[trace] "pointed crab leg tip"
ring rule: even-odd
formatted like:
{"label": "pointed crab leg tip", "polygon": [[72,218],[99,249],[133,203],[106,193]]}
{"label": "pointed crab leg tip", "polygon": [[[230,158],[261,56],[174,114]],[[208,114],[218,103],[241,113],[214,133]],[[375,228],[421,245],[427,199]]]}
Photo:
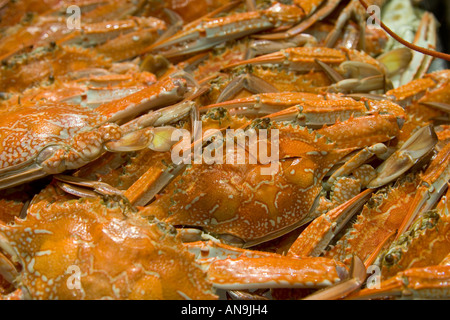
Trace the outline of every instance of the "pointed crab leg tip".
{"label": "pointed crab leg tip", "polygon": [[364,264],[360,258],[355,255],[352,260],[352,264],[350,268],[350,278],[343,281],[337,284],[318,291],[315,293],[305,298],[304,300],[333,300],[342,299],[349,295],[360,288],[364,282],[366,278],[366,269]]}
{"label": "pointed crab leg tip", "polygon": [[366,269],[365,265],[361,259],[356,255],[354,255],[352,260],[352,264],[350,270],[351,277],[361,282],[361,284],[365,281],[366,277]]}
{"label": "pointed crab leg tip", "polygon": [[438,141],[438,139],[432,125],[429,125],[421,128],[415,133],[404,143],[400,149],[395,152],[377,168],[378,176],[367,184],[367,188],[377,188],[391,182],[408,170],[424,156],[428,154],[434,147]]}
{"label": "pointed crab leg tip", "polygon": [[341,81],[344,80],[344,77],[334,69],[327,64],[318,59],[314,59],[314,60],[327,75],[333,83],[336,83]]}
{"label": "pointed crab leg tip", "polygon": [[[123,198],[123,192],[116,188],[104,182],[98,181],[93,181],[73,176],[59,174],[52,177],[58,182],[58,186],[67,193],[82,197],[87,196],[87,197],[96,198],[100,195],[109,196],[118,196]],[[85,188],[89,188],[95,190],[94,192]],[[83,187],[78,189],[76,186]]]}

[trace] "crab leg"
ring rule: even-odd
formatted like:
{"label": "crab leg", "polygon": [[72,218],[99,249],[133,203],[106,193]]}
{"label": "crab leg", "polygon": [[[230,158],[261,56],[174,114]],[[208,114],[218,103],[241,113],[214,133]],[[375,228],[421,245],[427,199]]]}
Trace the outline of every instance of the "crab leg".
{"label": "crab leg", "polygon": [[435,209],[422,213],[420,217],[416,220],[409,230],[402,235],[398,240],[393,243],[383,255],[381,261],[382,275],[383,279],[389,278],[406,269],[435,265],[441,262],[450,252],[447,236],[450,229],[450,218],[449,214],[450,206],[450,190],[448,189],[446,193],[439,202]]}
{"label": "crab leg", "polygon": [[342,99],[330,100],[312,100],[298,103],[295,107],[291,107],[271,114],[263,117],[264,118],[269,118],[273,121],[292,121],[304,126],[312,128],[320,128],[326,125],[332,125],[341,120],[346,121],[354,116],[356,117],[363,116],[366,111],[364,104],[361,104],[354,100],[343,98]]}
{"label": "crab leg", "polygon": [[332,300],[341,299],[347,296],[362,286],[366,278],[366,269],[360,258],[354,255],[352,262],[350,270],[350,278],[346,280],[332,286],[325,288],[314,293],[306,297],[304,300]]}
{"label": "crab leg", "polygon": [[257,38],[261,37],[261,40],[252,40],[248,46],[247,52],[245,58],[246,60],[257,56],[271,53],[292,47],[296,47],[305,46],[309,47],[313,46],[317,46],[317,39],[311,35],[301,33],[289,39],[282,41],[278,41],[264,40],[265,37],[270,37],[274,34],[266,35],[253,35]]}
{"label": "crab leg", "polygon": [[254,115],[264,114],[265,115],[290,107],[307,100],[323,100],[323,96],[319,95],[307,93],[262,93],[246,98],[238,99],[222,102],[206,106],[200,108],[200,112],[205,112],[213,108],[225,108],[231,111],[231,110],[239,108],[245,110],[249,110],[253,113],[258,112]]}
{"label": "crab leg", "polygon": [[299,24],[293,27],[285,32],[280,33],[276,33],[257,35],[254,36],[255,38],[271,40],[277,40],[289,38],[293,37],[308,29],[310,27],[316,22],[324,19],[337,7],[341,0],[328,0],[325,5],[321,6],[315,11],[307,18],[305,19]]}
{"label": "crab leg", "polygon": [[162,105],[168,105],[180,101],[187,91],[187,83],[184,79],[178,78],[167,78],[149,87],[132,94],[121,99],[112,101],[102,105],[95,109],[98,112],[108,117],[108,122],[114,122],[120,119],[132,117],[143,112]]}
{"label": "crab leg", "polygon": [[450,295],[450,267],[447,265],[440,265],[436,266],[433,266],[421,268],[412,268],[399,273],[394,277],[384,281],[380,284],[380,288],[367,288],[362,290],[355,294],[350,296],[349,299],[370,299],[388,297],[397,297],[415,299],[413,298],[426,299],[447,299]]}
{"label": "crab leg", "polygon": [[280,92],[274,86],[260,78],[256,76],[249,74],[244,74],[234,78],[227,86],[222,92],[217,99],[216,103],[220,103],[229,100],[243,89],[245,89],[253,93],[257,93]]}
{"label": "crab leg", "polygon": [[[437,31],[437,24],[436,19],[430,12],[425,12],[422,17],[422,19],[414,40],[414,44],[424,47],[434,49],[436,46],[437,41],[436,37]],[[409,66],[405,72],[401,75],[400,84],[405,84],[415,79],[421,78],[427,71],[433,59],[430,56],[414,51],[412,60]]]}
{"label": "crab leg", "polygon": [[135,18],[113,21],[100,22],[82,26],[82,29],[71,33],[67,36],[57,41],[57,45],[72,45],[74,44],[86,46],[93,46],[102,44],[119,36],[128,34],[140,29],[146,29],[150,33],[154,30],[162,30],[166,29],[165,23],[161,20],[151,17],[146,18],[138,17],[133,17]]}
{"label": "crab leg", "polygon": [[265,93],[241,99],[218,103],[200,108],[200,112],[215,108],[224,108],[231,109],[231,114],[243,114],[266,118],[276,121],[295,121],[303,125],[312,126],[322,126],[326,124],[330,125],[336,122],[337,119],[346,120],[353,116],[360,116],[365,114],[367,110],[364,104],[348,98],[338,98],[326,100],[320,95],[305,93],[285,93]]}
{"label": "crab leg", "polygon": [[416,218],[419,212],[429,210],[436,202],[440,197],[444,191],[450,178],[450,144],[446,144],[444,147],[431,162],[428,168],[423,175],[421,185],[418,189],[412,205],[409,210],[402,224],[399,228],[397,236],[397,239],[405,232]]}
{"label": "crab leg", "polygon": [[359,167],[372,157],[375,155],[379,156],[386,153],[387,149],[386,145],[382,144],[383,143],[379,143],[372,146],[364,148],[356,154],[350,159],[342,166],[333,173],[327,181],[327,185],[330,186],[335,182],[338,177],[342,176],[347,175],[354,170]]}
{"label": "crab leg", "polygon": [[338,282],[347,277],[347,270],[338,262],[322,258],[288,257],[277,254],[237,248],[216,242],[210,241],[206,245],[202,241],[184,244],[197,256],[197,261],[207,273],[209,279],[215,287],[225,289],[246,289],[269,288],[319,288],[328,286]]}
{"label": "crab leg", "polygon": [[366,190],[339,206],[325,214],[324,214],[312,221],[310,225],[305,229],[291,246],[288,252],[288,255],[308,256],[319,256],[334,237],[356,212],[358,212],[362,205],[364,205],[372,193],[372,190],[366,188]]}
{"label": "crab leg", "polygon": [[311,258],[295,259],[282,256],[276,257],[252,258],[243,257],[235,259],[230,259],[218,260],[210,264],[207,272],[209,281],[212,282],[215,287],[225,289],[246,289],[269,288],[319,288],[328,286],[336,283],[342,280],[338,270],[338,264],[333,260],[327,260],[320,258]]}
{"label": "crab leg", "polygon": [[184,26],[181,25],[182,30],[178,30],[178,26],[183,23],[175,16],[172,16],[176,13],[169,13],[172,17],[175,23],[172,23],[172,26],[168,28],[167,32],[166,32],[154,43],[145,50],[146,52],[150,52],[160,47],[161,46],[165,47],[176,43],[178,38],[179,40],[183,35],[188,34],[191,30],[195,30],[196,26],[200,25],[203,20],[212,18],[220,13],[225,12],[231,9],[243,1],[241,0],[236,0],[238,1],[233,1],[223,6],[216,9],[200,18],[193,21],[189,23]]}
{"label": "crab leg", "polygon": [[418,184],[418,178],[414,176],[407,176],[397,181],[394,185],[388,186],[376,192],[372,196],[365,204],[361,212],[357,217],[355,222],[346,231],[331,248],[324,253],[324,257],[335,259],[343,262],[349,266],[353,255],[359,256],[368,268],[381,251],[389,246],[392,242],[398,228],[402,222],[404,217],[413,197]]}
{"label": "crab leg", "polygon": [[124,194],[130,201],[130,202],[136,206],[143,206],[149,203],[164,187],[184,170],[185,166],[184,164],[180,164],[166,169],[156,167],[146,171],[131,187],[126,190]]}
{"label": "crab leg", "polygon": [[[399,118],[393,115],[383,114],[376,114],[355,118],[351,118],[343,122],[338,122],[331,126],[317,130],[317,133],[327,137],[336,143],[339,148],[345,148],[349,147],[356,148],[363,148],[369,145],[390,140],[398,134],[400,125],[399,124]],[[367,138],[361,141],[361,135],[366,136],[367,133]]]}
{"label": "crab leg", "polygon": [[409,105],[412,101],[417,99],[419,97],[423,96],[426,90],[435,87],[435,83],[429,76],[424,78],[416,79],[406,84],[393,89],[386,92],[386,96],[392,99],[398,103],[403,106]]}
{"label": "crab leg", "polygon": [[316,47],[311,48],[307,47],[297,47],[295,48],[290,48],[282,50],[278,52],[260,56],[252,59],[246,60],[225,66],[224,69],[234,68],[235,67],[248,64],[253,65],[276,64],[282,64],[283,66],[295,71],[300,71],[321,70],[319,65],[316,63],[316,59],[321,61],[324,63],[332,65],[338,65],[347,60],[343,52],[339,50],[330,48]]}
{"label": "crab leg", "polygon": [[[273,28],[279,24],[294,19],[298,19],[304,16],[303,11],[298,7],[291,5],[284,5],[277,3],[268,9],[259,11],[252,11],[244,13],[239,13],[224,17],[209,19],[204,19],[194,27],[191,26],[169,38],[161,43],[157,43],[149,48],[149,51],[156,51],[168,58],[198,52],[212,47],[223,42],[243,37],[247,35]],[[160,51],[171,46],[174,48],[164,51]],[[177,45],[180,47],[173,47]]]}
{"label": "crab leg", "polygon": [[4,255],[0,252],[0,276],[4,278],[8,283],[12,283],[16,279],[19,274],[18,270],[17,269],[11,261]]}
{"label": "crab leg", "polygon": [[[334,28],[332,32],[328,34],[326,41],[326,47],[334,47],[338,39],[341,34],[344,27],[353,15],[355,17],[359,25],[361,30],[361,34],[360,39],[364,40],[365,22],[365,16],[364,12],[363,7],[359,2],[359,0],[352,0],[340,14],[337,20]],[[364,41],[359,41],[362,45],[362,50],[366,49],[365,48]],[[372,2],[378,2],[378,7],[381,1],[374,1]]]}
{"label": "crab leg", "polygon": [[395,179],[407,171],[423,157],[431,152],[437,142],[437,138],[432,125],[423,127],[418,130],[404,143],[400,149],[395,152],[377,168],[377,177],[371,181],[368,185],[369,188],[376,188],[382,185],[384,185]]}
{"label": "crab leg", "polygon": [[262,65],[269,66],[278,65],[282,68],[297,72],[324,71],[335,84],[325,89],[341,92],[362,91],[366,92],[379,89],[389,90],[391,85],[385,74],[387,69],[378,61],[367,55],[359,53],[354,50],[346,51],[323,47],[293,47],[269,54],[263,55],[255,58],[237,62],[226,66],[222,69],[229,69],[244,65]]}

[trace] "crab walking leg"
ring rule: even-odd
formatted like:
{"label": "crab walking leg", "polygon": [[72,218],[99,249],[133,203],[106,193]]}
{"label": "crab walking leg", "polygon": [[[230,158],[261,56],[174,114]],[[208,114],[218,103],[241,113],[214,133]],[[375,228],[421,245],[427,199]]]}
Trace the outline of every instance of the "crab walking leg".
{"label": "crab walking leg", "polygon": [[391,100],[404,107],[407,107],[417,102],[421,104],[431,104],[431,106],[439,109],[440,106],[447,107],[444,111],[448,110],[448,105],[450,102],[450,94],[449,96],[450,88],[450,74],[449,70],[440,70],[428,74],[421,78],[413,80],[386,92],[386,97]]}
{"label": "crab walking leg", "polygon": [[450,252],[450,241],[447,236],[450,230],[450,216],[449,212],[450,208],[450,190],[448,189],[446,194],[440,200],[435,209],[422,213],[406,233],[404,233],[398,240],[393,243],[383,255],[381,262],[381,274],[383,279],[389,278],[406,269],[422,267],[439,264]]}
{"label": "crab walking leg", "polygon": [[338,97],[327,100],[322,96],[308,93],[284,92],[286,93],[264,93],[246,98],[228,101],[207,106],[200,108],[200,113],[215,108],[224,108],[229,109],[231,114],[240,114],[265,118],[269,118],[273,121],[293,121],[301,125],[312,127],[321,127],[324,125],[332,125],[339,119],[343,121],[348,119],[352,116],[361,116],[365,114],[367,110],[364,103],[356,101],[350,98]]}
{"label": "crab walking leg", "polygon": [[123,193],[130,201],[133,205],[138,206],[143,206],[149,203],[161,190],[184,170],[186,166],[184,164],[180,164],[169,168],[164,169],[160,167],[156,166],[148,170],[129,188]]}
{"label": "crab walking leg", "polygon": [[347,270],[343,265],[336,261],[328,259],[318,258],[298,257],[294,256],[288,257],[277,254],[238,248],[211,241],[206,244],[200,241],[186,244],[190,251],[196,254],[198,262],[206,272],[208,280],[213,283],[213,287],[224,289],[233,289],[237,290],[244,289],[273,288],[322,288],[339,282],[347,277]]}
{"label": "crab walking leg", "polygon": [[371,264],[379,252],[387,248],[394,239],[397,229],[401,224],[408,208],[414,196],[415,191],[419,182],[419,178],[415,175],[409,175],[398,180],[392,185],[387,186],[374,193],[369,200],[365,202],[364,206],[354,222],[330,249],[325,251],[323,255],[325,257],[338,260],[350,266],[353,255],[357,255],[364,263],[368,268]]}
{"label": "crab walking leg", "polygon": [[[343,165],[333,173],[327,181],[327,186],[331,186],[335,182],[338,177],[342,176],[347,175],[357,168],[364,164],[368,160],[375,155],[379,156],[387,152],[387,148],[385,144],[380,143],[363,149],[356,154]],[[366,183],[362,185],[364,187]]]}
{"label": "crab walking leg", "polygon": [[107,117],[108,117],[108,122],[114,122],[123,119],[135,116],[141,113],[154,108],[175,103],[181,100],[187,91],[187,84],[186,80],[179,78],[171,78],[170,77],[160,81],[149,87],[132,94],[124,98],[106,103],[94,109],[99,113]]}
{"label": "crab walking leg", "polygon": [[337,284],[328,287],[320,290],[304,298],[304,300],[332,300],[341,299],[347,296],[362,286],[367,276],[365,266],[359,257],[354,256],[352,260],[352,264],[350,270],[350,278]]}
{"label": "crab walking leg", "polygon": [[[360,45],[362,50],[365,50],[365,37],[366,19],[365,10],[363,6],[359,3],[359,0],[351,0],[349,4],[341,12],[338,18],[332,31],[328,35],[326,39],[326,43],[327,47],[334,47],[345,26],[352,17],[356,20],[360,28]],[[371,2],[371,4],[380,7],[386,0],[376,0]]]}
{"label": "crab walking leg", "polygon": [[406,142],[377,168],[377,175],[367,186],[370,188],[376,188],[392,181],[400,176],[408,170],[421,159],[432,151],[437,142],[437,137],[432,126],[430,125],[421,128],[414,133]]}
{"label": "crab walking leg", "polygon": [[253,11],[242,13],[233,14],[228,16],[222,17],[201,19],[194,27],[191,23],[181,31],[177,33],[173,36],[148,48],[148,52],[157,52],[168,58],[180,56],[187,54],[194,53],[211,48],[223,42],[239,38],[255,33],[273,28],[279,25],[285,24],[303,17],[304,15],[302,9],[293,5],[284,5],[280,3],[276,3],[266,10]]}
{"label": "crab walking leg", "polygon": [[83,25],[81,29],[70,33],[66,36],[56,41],[56,45],[80,45],[88,47],[100,45],[115,38],[134,32],[137,30],[144,30],[150,33],[157,31],[161,32],[165,30],[166,26],[165,22],[153,17],[134,17],[129,19],[101,22]]}
{"label": "crab walking leg", "polygon": [[5,255],[0,252],[0,274],[8,283],[12,283],[17,277],[19,273],[14,265]]}
{"label": "crab walking leg", "polygon": [[[437,32],[437,22],[435,17],[429,12],[425,12],[422,17],[421,22],[413,43],[426,48],[431,49],[435,49],[437,44],[437,40],[436,36]],[[427,71],[433,59],[431,56],[423,54],[419,52],[413,51],[413,55],[412,60],[409,66],[401,76],[398,84],[406,84],[415,79],[421,78]]]}
{"label": "crab walking leg", "polygon": [[236,77],[232,80],[222,92],[217,99],[215,103],[220,103],[225,101],[230,100],[242,90],[244,89],[255,94],[258,93],[279,92],[279,90],[272,85],[261,78],[258,77],[251,74],[244,74]]}
{"label": "crab walking leg", "polygon": [[448,299],[450,296],[450,266],[446,265],[439,265],[421,268],[412,268],[399,273],[394,277],[382,282],[379,288],[366,288],[348,297],[350,299],[371,299],[393,297],[415,299]]}
{"label": "crab walking leg", "polygon": [[366,188],[366,190],[339,206],[313,220],[291,246],[288,252],[288,256],[292,255],[317,257],[321,255],[330,242],[334,237],[349,220],[364,204],[368,199],[372,193],[372,190]]}
{"label": "crab walking leg", "polygon": [[428,211],[436,202],[441,196],[447,186],[447,184],[450,179],[450,144],[446,144],[443,148],[430,163],[422,178],[422,182],[417,191],[412,205],[408,211],[407,215],[398,230],[397,239],[409,228],[420,212]]}
{"label": "crab walking leg", "polygon": [[[221,68],[224,70],[246,65],[258,66],[261,65],[270,67],[277,66],[281,69],[286,69],[290,72],[299,72],[304,73],[312,71],[323,71],[334,84],[323,88],[324,90],[347,93],[350,92],[368,92],[373,90],[382,89],[385,91],[391,88],[391,84],[386,75],[389,70],[383,63],[375,59],[364,53],[355,50],[345,49],[340,50],[331,48],[321,47],[292,47],[280,51],[250,59],[233,63]],[[400,54],[389,53],[387,57],[397,56],[401,56],[400,60],[408,59],[407,53]],[[392,73],[399,70],[401,64],[394,64],[390,67]]]}
{"label": "crab walking leg", "polygon": [[217,260],[210,265],[207,272],[209,281],[212,282],[214,287],[225,289],[247,289],[270,288],[319,288],[328,286],[336,283],[342,280],[339,275],[338,264],[333,260],[328,260],[320,258],[309,258],[295,259],[282,256],[277,257],[251,258],[242,257],[235,259],[231,259]]}
{"label": "crab walking leg", "polygon": [[[197,25],[201,24],[202,20],[206,19],[210,19],[219,14],[227,11],[239,4],[241,0],[232,1],[222,6],[195,20],[188,23],[183,26],[183,22],[178,19],[182,17],[174,17],[171,19],[175,21],[170,28],[154,43],[146,48],[144,52],[150,52],[160,47],[164,47],[175,44],[179,38],[180,40],[184,35],[189,33],[189,30],[193,30]],[[173,12],[169,12],[170,16],[171,15],[177,14]]]}
{"label": "crab walking leg", "polygon": [[318,60],[329,65],[336,66],[347,60],[346,56],[341,50],[321,47],[315,47],[311,48],[307,47],[298,47],[294,48],[290,48],[282,50],[281,51],[234,63],[224,67],[223,69],[228,69],[243,65],[247,65],[282,64],[284,67],[294,71],[300,71],[321,70],[321,67],[317,64],[316,60]]}
{"label": "crab walking leg", "polygon": [[254,35],[255,38],[271,40],[277,40],[290,38],[295,36],[306,30],[310,27],[316,22],[321,20],[327,17],[337,6],[340,2],[340,0],[328,0],[325,5],[321,6],[315,11],[307,18],[297,25],[293,27],[285,32],[279,33],[275,33],[258,35]]}
{"label": "crab walking leg", "polygon": [[289,39],[275,41],[269,40],[264,40],[264,35],[259,36],[257,35],[252,36],[256,38],[262,37],[262,40],[251,40],[248,46],[247,51],[245,56],[245,60],[253,58],[257,56],[271,53],[292,47],[308,46],[309,47],[313,46],[317,46],[318,42],[314,36],[305,33],[301,33]]}

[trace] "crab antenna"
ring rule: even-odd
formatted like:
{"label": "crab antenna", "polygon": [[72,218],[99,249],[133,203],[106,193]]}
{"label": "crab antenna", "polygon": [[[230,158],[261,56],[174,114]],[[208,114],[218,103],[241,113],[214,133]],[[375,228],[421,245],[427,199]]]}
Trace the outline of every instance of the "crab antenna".
{"label": "crab antenna", "polygon": [[[413,44],[405,40],[400,37],[388,27],[375,15],[373,15],[373,16],[378,24],[392,37],[397,41],[409,48],[418,52],[438,58],[450,61],[450,55],[448,54],[432,50],[427,49]],[[364,0],[359,0],[359,1],[363,6],[366,10],[368,10],[368,6],[365,2]]]}

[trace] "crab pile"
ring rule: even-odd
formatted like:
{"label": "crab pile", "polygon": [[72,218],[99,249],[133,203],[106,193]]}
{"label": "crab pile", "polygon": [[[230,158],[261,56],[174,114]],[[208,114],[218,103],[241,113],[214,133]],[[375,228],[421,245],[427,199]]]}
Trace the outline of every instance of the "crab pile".
{"label": "crab pile", "polygon": [[450,125],[450,70],[431,70],[433,57],[400,45],[378,26],[379,18],[406,41],[435,52],[437,23],[432,14],[413,7],[413,1],[306,0],[188,1],[17,0],[0,2],[0,284],[0,299],[270,299],[341,299],[450,298]]}

